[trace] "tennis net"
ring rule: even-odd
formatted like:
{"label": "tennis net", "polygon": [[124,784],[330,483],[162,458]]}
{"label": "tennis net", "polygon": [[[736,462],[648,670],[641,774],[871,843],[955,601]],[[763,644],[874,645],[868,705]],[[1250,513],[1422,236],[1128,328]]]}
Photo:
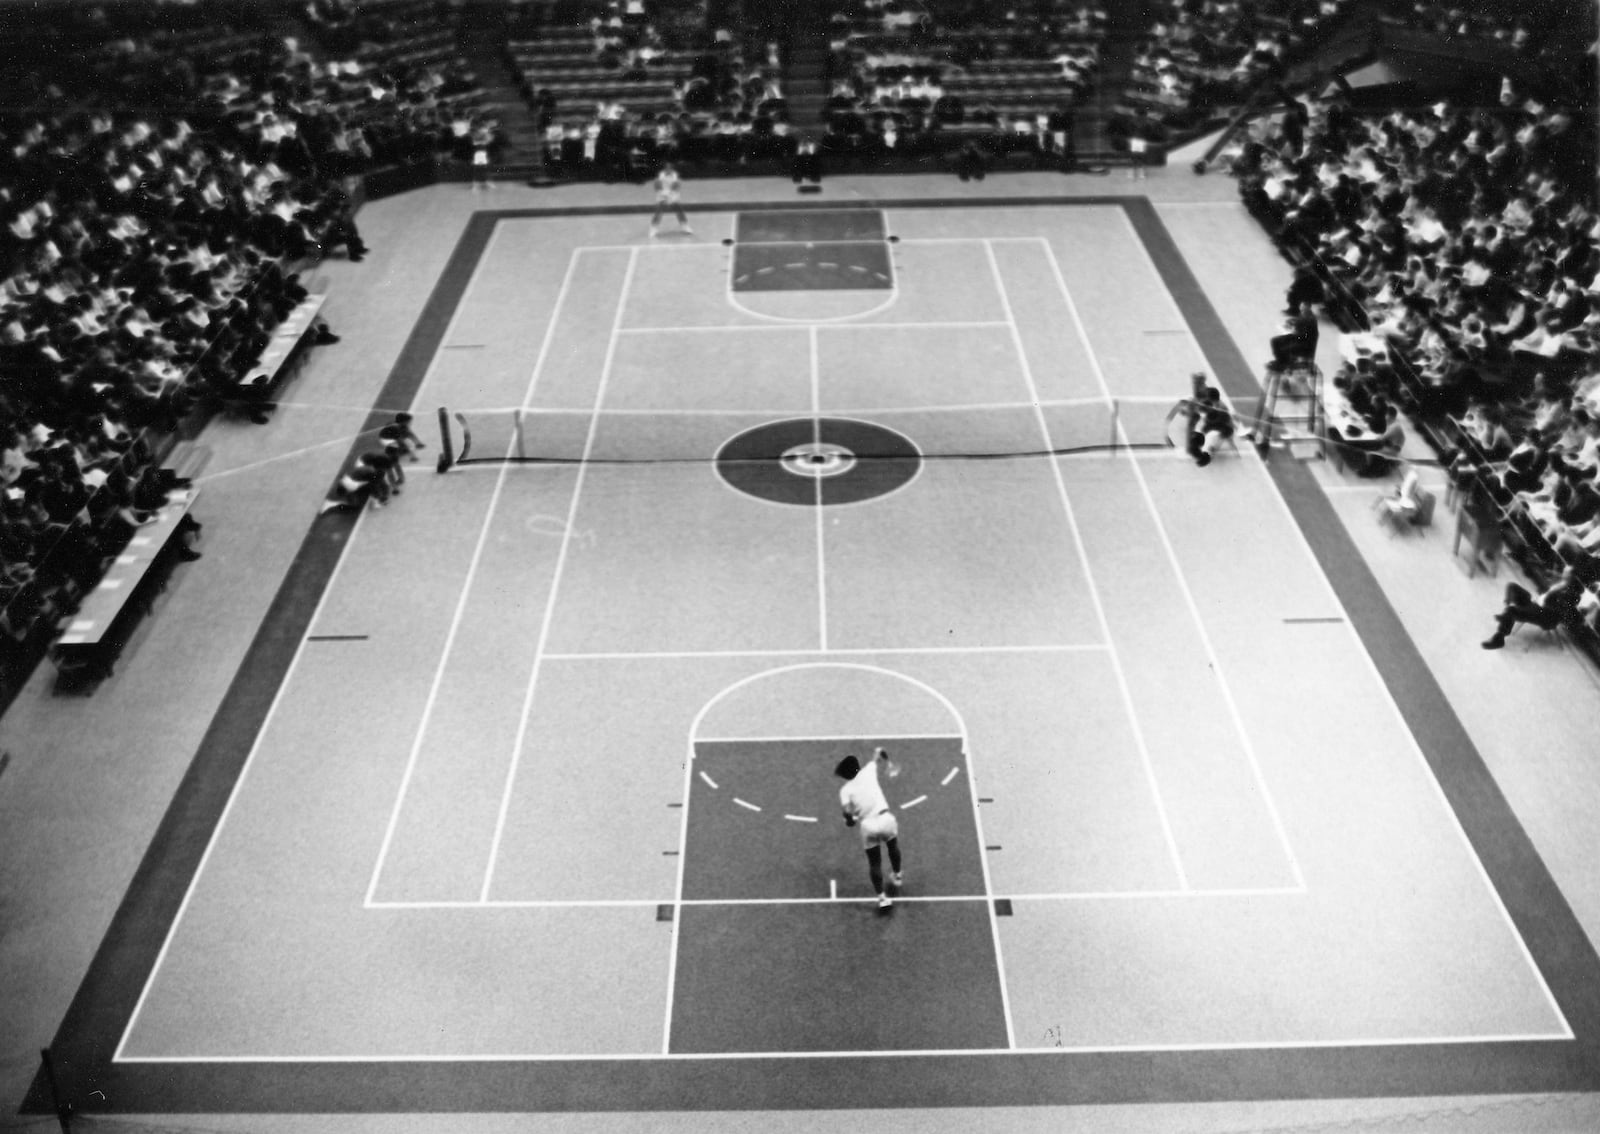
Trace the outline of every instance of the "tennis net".
{"label": "tennis net", "polygon": [[[440,408],[440,470],[476,464],[630,464],[765,460],[805,447],[848,452],[854,460],[888,459],[965,460],[1061,456],[1181,447],[1187,425],[1183,403],[1171,397],[1135,397],[1001,405],[825,411],[818,414],[723,410],[556,410],[509,407]],[[1241,436],[1252,427],[1248,414],[1235,419]]]}

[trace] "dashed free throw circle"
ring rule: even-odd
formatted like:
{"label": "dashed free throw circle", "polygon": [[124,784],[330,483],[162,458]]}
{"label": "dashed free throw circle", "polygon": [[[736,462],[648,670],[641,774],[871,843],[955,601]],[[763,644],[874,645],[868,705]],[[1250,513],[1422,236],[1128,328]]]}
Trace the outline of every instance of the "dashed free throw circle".
{"label": "dashed free throw circle", "polygon": [[909,483],[921,469],[921,453],[905,435],[871,422],[837,418],[795,418],[754,427],[728,440],[716,454],[718,475],[737,490],[771,502],[800,505],[857,503],[887,494]]}

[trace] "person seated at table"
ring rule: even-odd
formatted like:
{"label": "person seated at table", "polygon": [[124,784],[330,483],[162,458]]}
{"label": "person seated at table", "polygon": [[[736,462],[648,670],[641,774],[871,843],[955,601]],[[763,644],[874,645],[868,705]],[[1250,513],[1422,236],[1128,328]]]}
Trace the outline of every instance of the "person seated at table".
{"label": "person seated at table", "polygon": [[1514,493],[1533,492],[1538,490],[1549,462],[1542,436],[1535,430],[1530,430],[1520,443],[1515,446],[1506,458],[1506,466],[1501,475],[1501,481],[1507,490]]}
{"label": "person seated at table", "polygon": [[1567,565],[1556,582],[1536,597],[1518,583],[1512,582],[1506,586],[1504,605],[1497,615],[1495,632],[1481,644],[1483,649],[1492,650],[1502,648],[1509,633],[1520,623],[1529,623],[1549,631],[1563,625],[1577,625],[1581,620],[1580,607],[1584,597],[1584,587],[1574,566]]}
{"label": "person seated at table", "polygon": [[1374,429],[1365,434],[1354,428],[1347,430],[1342,443],[1345,448],[1347,462],[1359,477],[1374,478],[1386,476],[1395,468],[1405,443],[1405,432],[1400,420],[1398,407],[1384,399],[1377,399],[1377,412],[1382,414],[1383,423],[1382,430]]}
{"label": "person seated at table", "polygon": [[1490,460],[1504,459],[1514,448],[1515,444],[1504,424],[1497,409],[1475,399],[1459,423],[1462,430],[1474,443],[1479,451]]}

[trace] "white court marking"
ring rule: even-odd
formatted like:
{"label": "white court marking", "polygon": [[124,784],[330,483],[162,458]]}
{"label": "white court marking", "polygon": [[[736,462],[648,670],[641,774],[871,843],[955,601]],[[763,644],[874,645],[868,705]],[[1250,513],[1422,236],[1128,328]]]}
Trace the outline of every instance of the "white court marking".
{"label": "white court marking", "polygon": [[[597,412],[591,419],[577,475],[573,486],[562,540],[541,623],[532,669],[528,680],[492,840],[490,852],[482,883],[481,896],[487,900],[490,891],[532,712],[534,697],[571,543],[571,534],[582,496],[591,453],[601,419]],[[596,410],[603,405],[613,365],[618,338],[616,332],[623,320],[637,263],[637,251],[629,256],[594,400]],[[532,398],[535,387],[531,384],[523,400],[525,406]]]}
{"label": "white court marking", "polygon": [[[1102,638],[1108,645],[1113,670],[1168,851],[1180,888],[1188,888],[1189,883],[1146,741],[1135,708],[1119,653],[1116,648],[1089,558],[1060,468],[1052,462],[1052,470],[1063,511],[1090,594]],[[996,287],[1003,302],[1012,331],[1014,346],[1030,394],[1037,404],[1038,390],[1004,282],[1003,275],[991,244],[984,243]],[[1048,447],[1050,434],[1042,410],[1036,410],[1036,424],[1044,443]]]}
{"label": "white court marking", "polygon": [[[1268,493],[1289,523],[1294,539],[1335,608],[1347,614],[1344,621],[1358,655],[1374,681],[1404,737],[1404,742],[1421,766],[1438,802],[1443,809],[1530,970],[1544,993],[1548,1005],[1560,1022],[1565,1039],[1574,1037],[1571,1027],[1525,941],[1451,805],[1396,700],[1338,595],[1283,494],[1278,488],[1264,462],[1258,462],[1261,476],[1268,480]],[[1144,243],[1123,211],[1123,219],[1138,250],[1180,321],[1187,327],[1187,321]],[[1047,240],[1046,246],[1063,292],[1067,286]],[[1194,338],[1195,347],[1204,355],[1198,340]]]}
{"label": "white court marking", "polygon": [[[227,801],[194,874],[191,878],[179,909],[170,925],[162,947],[148,975],[132,1015],[130,1017],[112,1061],[122,1063],[183,1063],[183,1062],[233,1063],[233,1062],[403,1062],[552,1061],[585,1060],[599,1058],[594,1055],[507,1055],[507,1054],[470,1055],[470,1056],[406,1056],[406,1055],[317,1055],[280,1056],[280,1055],[249,1055],[249,1056],[158,1056],[158,1057],[125,1057],[124,1051],[169,949],[197,887],[221,832],[229,816],[299,663],[301,648],[297,650],[290,666],[273,700],[264,723],[234,784]],[[1538,1034],[1538,1035],[1436,1037],[1438,1036],[1403,1038],[1402,1039],[1341,1039],[1336,1041],[1296,1041],[1291,1043],[1230,1042],[1225,1044],[1095,1046],[1074,1048],[1016,1048],[1013,1037],[1011,1051],[1045,1052],[1205,1051],[1206,1050],[1227,1050],[1275,1049],[1288,1047],[1337,1047],[1387,1046],[1408,1044],[1468,1044],[1538,1040],[1541,1042],[1572,1038],[1572,1033],[1442,790],[1429,768],[1427,778],[1432,782],[1438,798],[1455,823],[1457,831],[1476,865],[1490,893],[1496,901],[1507,924],[1524,953],[1528,963],[1543,986],[1550,1005],[1563,1024],[1564,1032],[1559,1035]],[[383,859],[393,834],[394,822],[405,793],[405,783],[408,782],[417,747],[420,747],[422,733],[426,730],[427,709],[420,725],[416,744],[406,770],[406,776],[392,813],[383,848],[376,863],[364,906],[373,909],[515,909],[516,908],[608,907],[619,905],[656,906],[656,902],[637,901],[637,902],[596,901],[596,902],[515,902],[515,901],[478,902],[376,902],[371,899],[379,877]],[[1037,901],[1161,900],[1161,899],[1179,899],[1180,900],[1295,896],[1306,893],[1302,879],[1299,887],[1260,890],[1199,890],[1185,887],[1177,890],[1146,891],[1146,892],[1062,893],[1062,894],[1012,895],[1013,900],[1037,900]],[[539,364],[535,368],[534,377],[536,378],[563,304],[578,256],[585,251],[604,250],[610,246],[592,246],[572,250],[566,273],[552,311],[551,324],[547,329],[544,346],[541,348]],[[867,1052],[836,1052],[836,1053],[741,1053],[741,1052],[722,1053],[719,1058],[737,1059],[738,1058],[794,1057],[795,1058],[839,1057],[839,1058],[875,1057],[877,1056],[901,1055],[906,1052],[868,1051]],[[1410,740],[1417,757],[1426,767],[1426,760],[1408,727],[1405,727],[1404,717],[1378,672],[1375,663],[1363,646],[1359,651],[1366,657],[1374,677],[1387,695],[1393,713]],[[556,660],[624,658],[624,657],[652,656],[652,657],[699,657],[705,654],[683,653],[683,654],[628,655],[628,654],[550,654],[545,656]],[[619,1059],[673,1059],[673,1058],[705,1058],[703,1055],[673,1056],[663,1048],[663,1053],[617,1053],[606,1057]],[[1316,568],[1316,573],[1322,577],[1323,583],[1337,606],[1337,596],[1301,532],[1300,543]],[[985,244],[1015,240],[1043,241],[1065,294],[1065,281],[1061,277],[1059,266],[1047,241],[1033,236],[1027,238],[995,238]],[[478,556],[474,556],[473,567],[470,567],[457,610],[456,620],[452,623],[451,638],[472,583],[472,576]],[[897,652],[1000,652],[994,647],[981,651],[928,650],[864,650],[859,653],[892,654]],[[346,557],[342,556],[334,569],[334,576],[318,601],[318,613],[329,594],[333,591],[335,581]],[[682,857],[680,853],[678,893],[674,901],[675,906],[702,904],[695,900],[682,899]],[[1042,647],[1043,650],[1115,649],[1109,643],[1078,646]],[[961,1054],[962,1056],[975,1053],[965,1049],[948,1051],[934,1049],[919,1051],[917,1054]],[[695,331],[699,328],[636,328],[637,331]],[[1292,521],[1294,519],[1287,503],[1275,489],[1272,494],[1278,497],[1280,505]],[[677,918],[674,919],[673,963],[669,964],[669,974],[675,968]],[[447,640],[440,661],[440,673],[450,653],[451,642]],[[452,316],[452,327],[455,318],[465,308],[465,292]],[[667,1006],[667,1027],[670,1028],[671,1004],[670,980]],[[637,246],[621,245],[615,247],[636,254],[640,249]],[[928,243],[972,242],[972,237],[949,241],[922,241]],[[1148,252],[1135,233],[1135,242],[1148,260]],[[613,331],[613,346],[618,333],[632,333],[635,329]],[[1018,403],[1018,405],[1055,405],[1052,402]],[[685,769],[685,796],[687,799],[689,767]],[[438,679],[430,692],[430,711],[432,698],[437,693]],[[495,504],[491,502],[487,517],[492,518],[495,512]],[[360,531],[360,521],[357,521],[357,530],[351,536],[352,543]],[[1010,1035],[1011,1023],[1007,1004],[1008,1035]],[[812,322],[813,335],[817,321],[797,320],[794,322]],[[830,651],[830,655],[858,651]],[[987,864],[985,864],[985,883],[988,888]],[[977,804],[974,790],[974,812],[977,815]],[[1176,308],[1176,302],[1168,291],[1168,297]],[[908,902],[933,899],[901,899]],[[1005,324],[1015,330],[1014,320]],[[995,938],[998,960],[998,930]],[[952,411],[968,407],[948,407]],[[619,317],[623,301],[619,300]],[[1087,335],[1084,335],[1084,343],[1088,347]],[[1005,984],[1002,978],[1001,986],[1004,994]],[[994,1053],[1004,1053],[1004,1049],[997,1049]],[[1080,334],[1084,334],[1081,323],[1079,323]],[[746,326],[739,329],[749,330],[754,328]],[[496,487],[496,499],[498,498],[499,486]],[[1291,525],[1299,532],[1298,524]],[[1148,500],[1148,486],[1144,486]],[[862,412],[888,412],[888,410]],[[569,412],[585,412],[577,409]],[[1264,467],[1263,475],[1269,475]],[[226,472],[212,475],[228,475]],[[952,777],[958,769],[952,769]],[[964,724],[961,735],[965,736]],[[317,614],[313,615],[313,626]],[[908,407],[894,407],[896,410]],[[692,759],[692,738],[690,755]],[[939,324],[939,326],[948,326],[948,324]],[[487,531],[488,518],[485,521]],[[1356,633],[1352,625],[1351,632]],[[991,901],[991,919],[993,917]],[[1101,374],[1102,385],[1105,385]],[[1070,305],[1070,295],[1067,296]],[[715,739],[715,738],[701,738],[701,739]]]}
{"label": "white court marking", "polygon": [[[879,674],[899,680],[928,694],[949,713],[969,766],[968,785],[975,835],[980,847],[985,845],[981,816],[973,781],[970,733],[964,718],[954,703],[940,691],[922,680],[890,669],[859,662],[818,662],[791,664],[750,674],[724,688],[703,705],[692,722],[688,732],[689,763],[695,759],[694,744],[700,740],[699,729],[708,713],[728,695],[758,681],[784,674],[816,669],[849,669]],[[1008,1048],[1015,1049],[1016,1041],[999,930],[993,902],[994,892],[986,854],[979,857],[984,884],[982,899],[987,904],[1000,998],[1006,1027]],[[682,919],[675,910],[671,951],[673,960],[665,1016],[663,1051],[669,1051],[679,927]],[[682,801],[678,885],[674,900],[675,906],[683,906],[683,862],[690,802],[687,786]],[[690,783],[686,764],[685,785]]]}
{"label": "white court marking", "polygon": [[[1220,689],[1224,704],[1242,747],[1253,779],[1267,809],[1269,818],[1297,885],[1304,886],[1304,877],[1264,774],[1223,668],[1140,465],[1135,456],[1131,466],[1172,572],[1202,643],[1202,647]],[[1110,397],[1110,389],[1088,333],[1048,240],[1040,239],[1097,382],[1106,396]],[[1164,284],[1160,289],[1176,310],[1176,302]],[[1134,242],[1143,250],[1144,244],[1133,231]],[[1182,311],[1177,311],[1178,318],[1182,321]]]}

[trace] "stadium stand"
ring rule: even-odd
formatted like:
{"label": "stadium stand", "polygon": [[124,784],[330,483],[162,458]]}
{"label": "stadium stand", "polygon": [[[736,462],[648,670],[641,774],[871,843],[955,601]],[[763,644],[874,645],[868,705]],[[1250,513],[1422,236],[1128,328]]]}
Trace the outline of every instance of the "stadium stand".
{"label": "stadium stand", "polygon": [[[1243,201],[1302,272],[1297,281],[1303,296],[1316,296],[1343,329],[1375,345],[1371,357],[1340,375],[1347,394],[1401,401],[1450,474],[1453,500],[1472,529],[1491,529],[1541,587],[1570,572],[1587,588],[1580,614],[1567,625],[1590,650],[1597,650],[1596,613],[1600,606],[1600,395],[1600,220],[1592,175],[1596,153],[1592,122],[1595,102],[1594,68],[1569,52],[1538,90],[1520,90],[1507,78],[1497,104],[1463,107],[1447,101],[1358,112],[1346,90],[1299,97],[1300,112],[1261,121],[1234,164]],[[1495,25],[1472,24],[1463,33],[1496,42],[1517,40],[1518,17]],[[1592,19],[1585,43],[1596,41]]]}

